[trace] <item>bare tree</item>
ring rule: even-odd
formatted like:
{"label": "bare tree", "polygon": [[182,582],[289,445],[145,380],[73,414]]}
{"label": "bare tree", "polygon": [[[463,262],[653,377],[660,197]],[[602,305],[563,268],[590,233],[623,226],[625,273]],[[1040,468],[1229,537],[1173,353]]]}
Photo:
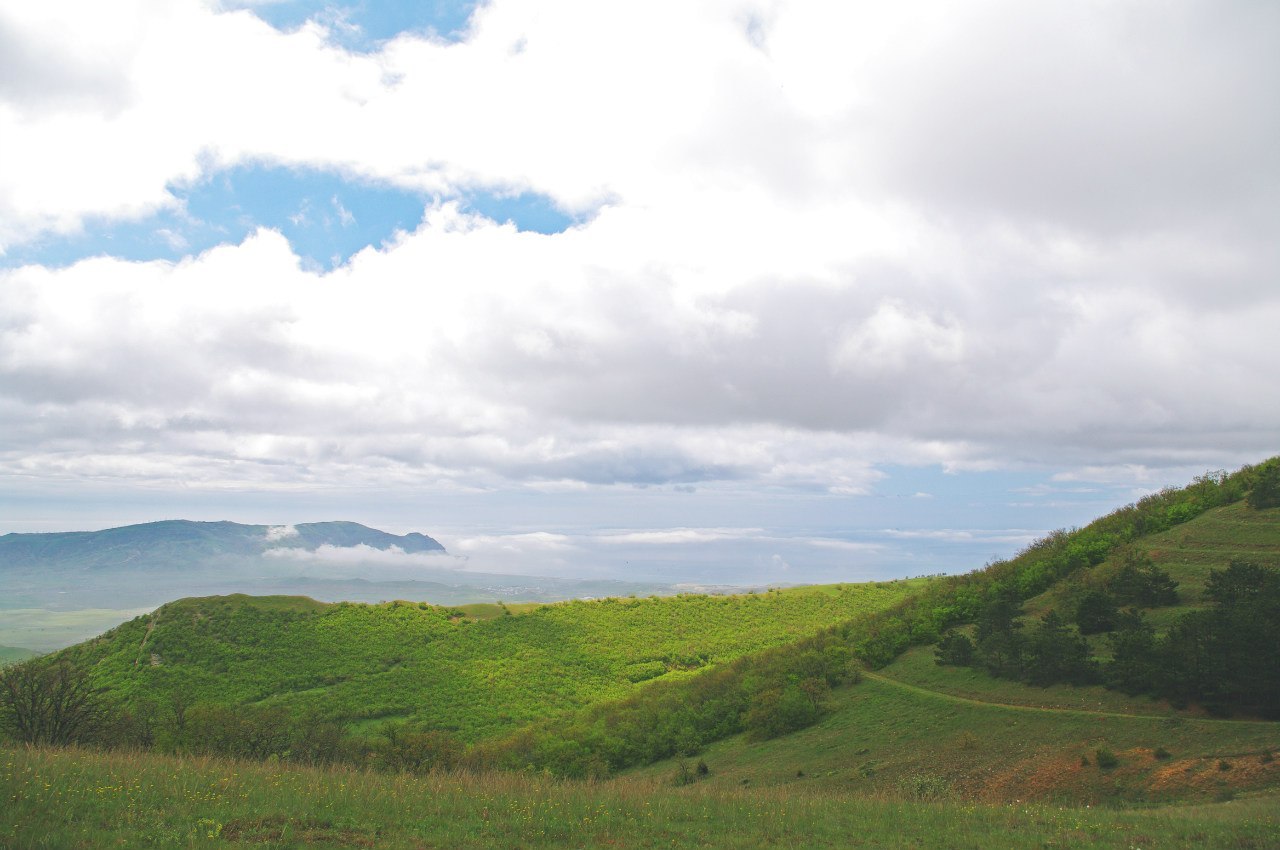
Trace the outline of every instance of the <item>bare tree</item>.
{"label": "bare tree", "polygon": [[38,659],[0,670],[0,711],[18,740],[29,743],[63,745],[84,740],[100,729],[107,717],[107,706],[103,698],[103,689],[95,687],[86,669],[65,659],[50,660]]}

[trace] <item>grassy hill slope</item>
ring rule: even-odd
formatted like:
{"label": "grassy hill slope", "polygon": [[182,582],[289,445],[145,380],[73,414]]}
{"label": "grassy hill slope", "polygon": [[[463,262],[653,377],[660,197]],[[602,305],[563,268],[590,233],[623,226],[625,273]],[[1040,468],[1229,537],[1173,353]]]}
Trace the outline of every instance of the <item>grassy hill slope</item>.
{"label": "grassy hill slope", "polygon": [[[1154,563],[1178,582],[1179,605],[1152,610],[1150,617],[1155,625],[1166,625],[1182,610],[1202,607],[1207,604],[1204,594],[1206,580],[1212,570],[1224,570],[1234,559],[1280,566],[1280,508],[1255,509],[1240,501],[1208,511],[1192,520],[1162,532],[1136,539],[1131,547],[1150,556]],[[1081,584],[1100,584],[1115,574],[1121,566],[1119,559],[1112,557],[1072,581],[1063,582],[1027,602],[1024,609],[1030,614],[1039,614],[1056,607],[1061,607]]]}
{"label": "grassy hill slope", "polygon": [[[1002,801],[1048,800],[1083,804],[1122,800],[1135,802],[1230,798],[1238,793],[1280,788],[1280,723],[1192,718],[1146,704],[1126,705],[1127,698],[1098,688],[1075,689],[1080,704],[1094,703],[1098,709],[1052,707],[1059,695],[1042,695],[1039,688],[993,679],[984,699],[954,695],[969,684],[953,670],[940,671],[944,689],[934,690],[910,683],[923,652],[919,649],[855,686],[835,690],[828,715],[815,726],[767,741],[752,741],[743,735],[713,744],[685,764],[701,759],[711,771],[701,783],[714,788],[752,787],[809,788],[906,798]],[[679,759],[655,764],[632,775],[645,780],[672,780],[680,773]],[[1110,752],[1117,760],[1115,767],[1099,766],[1098,750]],[[946,688],[948,675],[962,680]]]}
{"label": "grassy hill slope", "polygon": [[[815,726],[765,742],[740,736],[711,745],[698,755],[711,769],[705,781],[710,787],[807,786],[879,794],[989,800],[1048,799],[1086,803],[1120,799],[1134,801],[1218,798],[1280,786],[1280,722],[1249,719],[1212,719],[1194,705],[1177,711],[1166,701],[1090,686],[1033,686],[991,676],[981,669],[937,665],[933,646],[916,646],[854,686],[834,690],[824,719]],[[1213,509],[1165,531],[1132,541],[1180,583],[1181,602],[1152,612],[1153,621],[1169,623],[1182,613],[1206,605],[1203,593],[1207,576],[1241,557],[1264,563],[1280,563],[1280,509],[1257,510],[1240,502]],[[1123,559],[1117,554],[1081,571],[1025,603],[1026,612],[1035,615],[1064,604],[1076,586],[1113,575]],[[633,774],[646,780],[670,778],[680,772],[678,759],[668,760]],[[1098,749],[1112,753],[1118,762],[1114,767],[1098,766]],[[1105,642],[1096,635],[1097,652],[1105,656]],[[1278,647],[1257,647],[1260,653],[1277,652]]]}
{"label": "grassy hill slope", "polygon": [[924,580],[802,588],[736,596],[680,596],[579,601],[512,609],[484,605],[454,610],[421,603],[325,604],[301,597],[216,597],[179,600],[64,652],[91,665],[99,682],[132,701],[164,701],[177,692],[189,701],[280,706],[295,717],[310,712],[343,721],[403,716],[472,741],[602,699],[620,697],[643,681],[677,677],[807,635],[826,626],[887,607],[917,590]]}

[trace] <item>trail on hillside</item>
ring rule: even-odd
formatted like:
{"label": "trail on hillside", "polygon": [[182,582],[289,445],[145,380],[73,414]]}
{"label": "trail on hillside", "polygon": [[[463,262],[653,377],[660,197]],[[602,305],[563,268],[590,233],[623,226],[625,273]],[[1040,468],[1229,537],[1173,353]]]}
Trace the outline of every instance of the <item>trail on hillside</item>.
{"label": "trail on hillside", "polygon": [[138,667],[145,651],[148,642],[155,628],[155,622],[156,618],[153,612],[149,617],[144,635],[139,646],[138,653],[134,661],[134,668]]}
{"label": "trail on hillside", "polygon": [[876,672],[864,671],[863,676],[908,691],[949,701],[988,707],[995,707],[1021,711],[1091,717],[1107,717],[1156,721],[1167,721],[1171,719],[1177,719],[1190,722],[1201,722],[1251,724],[1273,728],[1277,725],[1272,721],[1225,718],[1201,718],[1172,714],[1168,715],[1134,714],[1096,710],[1023,705],[982,700],[936,691],[910,684]]}

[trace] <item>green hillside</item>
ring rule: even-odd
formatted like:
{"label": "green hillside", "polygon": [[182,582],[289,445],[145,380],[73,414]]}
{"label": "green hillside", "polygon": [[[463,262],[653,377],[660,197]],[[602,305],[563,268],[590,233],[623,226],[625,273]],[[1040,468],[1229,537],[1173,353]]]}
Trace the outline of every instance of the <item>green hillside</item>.
{"label": "green hillside", "polygon": [[[825,718],[814,726],[772,740],[754,741],[743,734],[711,745],[683,761],[686,770],[701,760],[710,771],[698,783],[722,790],[741,786],[799,789],[916,799],[1009,801],[1036,800],[1080,804],[1228,799],[1238,795],[1280,788],[1280,725],[1274,722],[1222,720],[1190,716],[1147,701],[1096,688],[1069,689],[1070,695],[992,678],[976,685],[966,671],[936,668],[931,651],[916,649],[882,671],[867,675],[861,683],[834,691]],[[628,775],[625,779],[676,781],[682,760],[670,759]],[[1115,766],[1099,766],[1100,749],[1115,756]]]}
{"label": "green hillside", "polygon": [[216,597],[179,600],[63,653],[90,665],[98,682],[137,706],[148,702],[163,709],[175,693],[187,701],[280,708],[293,717],[314,714],[341,722],[399,717],[473,741],[602,699],[621,697],[645,681],[684,677],[751,652],[792,641],[830,625],[885,608],[918,590],[925,580],[790,589],[735,596],[678,596],[577,601],[535,606],[443,608],[422,603],[325,604],[301,597]]}
{"label": "green hillside", "polygon": [[[1176,581],[1181,599],[1178,606],[1152,612],[1153,618],[1162,623],[1169,622],[1179,609],[1205,606],[1205,583],[1211,571],[1226,569],[1234,559],[1269,564],[1280,563],[1280,509],[1253,509],[1242,500],[1206,512],[1192,520],[1161,532],[1133,540],[1133,548],[1146,554]],[[1082,583],[1101,583],[1117,572],[1122,564],[1113,557],[1092,570],[1083,582],[1065,582],[1027,602],[1027,613],[1038,614],[1065,603],[1074,589]]]}
{"label": "green hillside", "polygon": [[[1225,719],[1210,716],[1196,703],[1176,708],[1167,700],[1090,685],[1032,685],[992,675],[980,667],[939,665],[933,645],[912,647],[857,685],[832,690],[823,718],[814,726],[766,741],[742,734],[714,743],[692,756],[667,760],[628,775],[650,781],[681,776],[698,759],[709,767],[699,784],[720,788],[772,786],[945,799],[1044,799],[1076,802],[1215,799],[1280,787],[1280,723],[1248,717]],[[1280,509],[1256,509],[1241,501],[1211,509],[1169,529],[1132,540],[1093,566],[1084,566],[1023,605],[1029,620],[1067,606],[1080,589],[1110,580],[1135,550],[1148,556],[1178,582],[1179,603],[1150,610],[1150,620],[1167,628],[1185,613],[1212,607],[1205,592],[1210,576],[1243,559],[1264,564],[1280,564]],[[1093,635],[1088,643],[1098,662],[1110,660],[1106,635]],[[1251,647],[1263,664],[1274,659],[1280,645]],[[1115,765],[1099,764],[1098,751],[1114,756]]]}

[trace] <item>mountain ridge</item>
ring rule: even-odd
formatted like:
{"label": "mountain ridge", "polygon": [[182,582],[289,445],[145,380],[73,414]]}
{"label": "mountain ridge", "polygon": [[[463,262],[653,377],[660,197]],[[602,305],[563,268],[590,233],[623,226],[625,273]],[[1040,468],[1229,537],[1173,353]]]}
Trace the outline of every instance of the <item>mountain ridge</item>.
{"label": "mountain ridge", "polygon": [[400,536],[346,520],[286,525],[264,525],[219,521],[208,522],[171,519],[108,528],[96,531],[11,533],[0,536],[0,568],[30,567],[95,568],[159,566],[176,557],[259,556],[273,549],[316,549],[324,545],[348,548],[362,545],[385,551],[395,547],[406,553],[436,552],[447,555],[444,545],[419,531]]}

